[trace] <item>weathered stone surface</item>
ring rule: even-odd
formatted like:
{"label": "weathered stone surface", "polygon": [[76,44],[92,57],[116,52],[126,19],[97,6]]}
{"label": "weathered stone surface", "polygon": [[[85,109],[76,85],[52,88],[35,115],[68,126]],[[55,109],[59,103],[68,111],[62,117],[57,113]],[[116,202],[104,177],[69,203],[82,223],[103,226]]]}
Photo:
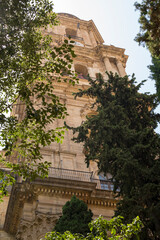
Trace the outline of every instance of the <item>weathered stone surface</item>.
{"label": "weathered stone surface", "polygon": [[[61,214],[63,205],[74,195],[86,202],[93,213],[95,218],[101,215],[108,219],[112,217],[117,201],[113,196],[111,184],[102,185],[97,174],[97,167],[95,162],[91,162],[88,169],[84,161],[83,144],[78,144],[71,141],[73,135],[71,131],[67,131],[64,140],[63,144],[52,143],[49,147],[41,149],[44,161],[50,161],[53,168],[50,172],[48,179],[36,179],[36,181],[31,183],[23,182],[17,182],[14,186],[12,190],[4,226],[5,231],[14,235],[16,239],[23,240],[31,239],[39,240],[44,236],[46,232],[52,230],[55,223]],[[79,83],[74,87],[66,83],[55,83],[53,75],[53,84],[55,89],[55,93],[60,97],[61,102],[66,104],[69,116],[65,119],[68,125],[75,127],[79,125],[84,121],[86,116],[93,113],[90,109],[90,104],[94,101],[87,97],[78,98],[75,100],[72,93],[78,91],[79,88],[86,89],[89,84],[86,76],[87,72],[91,77],[95,78],[97,73],[101,73],[107,81],[105,73],[107,71],[117,72],[121,76],[125,76],[125,67],[128,56],[124,55],[125,50],[114,46],[103,45],[104,42],[101,36],[92,20],[86,21],[80,19],[70,14],[61,13],[59,16],[61,24],[53,29],[49,26],[47,32],[53,37],[53,45],[59,45],[70,33],[72,38],[75,42],[75,52],[77,56],[74,62],[72,69],[78,70],[80,78]],[[0,226],[3,226],[5,213],[9,198],[5,198],[3,210],[0,210]],[[24,109],[18,105],[13,111],[13,114],[18,114],[19,119],[23,119]],[[63,126],[63,120],[57,120],[48,128]],[[12,161],[17,161],[15,157]]]}
{"label": "weathered stone surface", "polygon": [[0,229],[2,229],[4,224],[5,218],[6,213],[9,199],[9,196],[5,197],[4,196],[3,202],[0,203]]}
{"label": "weathered stone surface", "polygon": [[15,237],[14,237],[2,230],[0,230],[0,240],[15,240]]}

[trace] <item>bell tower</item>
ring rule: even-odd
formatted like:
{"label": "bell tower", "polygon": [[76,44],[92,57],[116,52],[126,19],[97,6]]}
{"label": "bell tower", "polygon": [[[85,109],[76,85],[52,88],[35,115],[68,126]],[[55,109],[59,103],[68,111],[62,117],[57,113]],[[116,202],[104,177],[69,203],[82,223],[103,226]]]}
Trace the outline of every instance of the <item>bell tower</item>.
{"label": "bell tower", "polygon": [[[82,20],[70,14],[64,13],[59,13],[58,16],[60,21],[60,25],[54,27],[54,29],[48,27],[47,32],[53,37],[53,44],[58,46],[60,44],[66,39],[74,41],[74,49],[76,56],[72,68],[77,73],[79,80],[79,84],[73,87],[66,84],[54,83],[56,93],[60,98],[62,102],[66,104],[69,115],[65,120],[69,126],[78,127],[85,118],[87,114],[90,114],[90,99],[85,97],[75,100],[71,93],[78,91],[79,88],[86,89],[89,84],[87,79],[89,74],[91,78],[95,79],[100,72],[103,77],[107,81],[106,71],[116,73],[122,76],[126,75],[125,68],[128,56],[124,55],[125,49],[104,45],[104,41],[92,20],[88,21]],[[47,150],[44,156],[45,160],[51,159],[53,167],[76,170],[87,171],[93,172],[96,177],[96,170],[91,167],[88,170],[84,162],[83,145],[75,143],[71,140],[73,136],[71,131],[67,131],[62,145],[52,144],[50,148],[52,149],[52,154],[47,156]],[[57,126],[61,126],[61,121],[57,120]]]}
{"label": "bell tower", "polygon": [[[86,202],[93,213],[95,218],[101,215],[108,219],[112,218],[117,201],[112,194],[113,186],[109,179],[109,175],[98,174],[97,166],[93,161],[87,169],[84,159],[85,159],[83,145],[75,143],[71,140],[73,136],[72,131],[68,130],[65,134],[64,140],[62,144],[54,143],[47,147],[41,149],[43,160],[51,162],[51,167],[49,173],[49,177],[45,179],[37,179],[33,182],[17,182],[13,187],[4,224],[4,230],[18,239],[30,239],[39,240],[44,237],[46,232],[52,231],[55,223],[61,214],[63,205],[75,195],[80,199]],[[72,70],[76,71],[79,79],[79,84],[72,86],[64,82],[59,83],[53,80],[54,89],[61,102],[66,104],[68,115],[65,120],[69,126],[76,127],[80,125],[85,119],[86,115],[92,114],[90,108],[91,100],[87,97],[83,97],[75,100],[72,94],[80,89],[85,89],[89,86],[88,79],[88,75],[92,78],[96,78],[98,73],[101,73],[103,77],[107,81],[105,71],[111,71],[122,76],[126,75],[125,69],[128,56],[124,55],[125,49],[112,46],[105,45],[104,41],[92,20],[88,21],[82,20],[75,16],[65,13],[59,13],[58,17],[60,21],[59,25],[54,27],[54,29],[49,26],[45,31],[53,38],[53,45],[60,45],[66,39],[74,41],[74,50],[77,57],[74,60]],[[63,126],[63,121],[58,119],[49,127],[53,128]],[[15,114],[20,113],[17,107]]]}

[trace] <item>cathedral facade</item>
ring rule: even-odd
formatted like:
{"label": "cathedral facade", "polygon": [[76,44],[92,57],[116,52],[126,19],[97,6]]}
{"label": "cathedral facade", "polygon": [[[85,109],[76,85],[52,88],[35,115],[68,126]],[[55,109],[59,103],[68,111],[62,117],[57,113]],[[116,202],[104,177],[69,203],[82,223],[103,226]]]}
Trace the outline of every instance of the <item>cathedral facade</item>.
{"label": "cathedral facade", "polygon": [[[66,131],[64,140],[62,144],[53,143],[49,146],[42,149],[43,160],[51,162],[51,167],[49,171],[49,177],[45,179],[37,179],[33,182],[29,182],[17,181],[13,187],[9,196],[5,198],[3,203],[0,206],[0,239],[39,240],[43,238],[46,232],[52,231],[57,220],[61,215],[63,206],[74,194],[80,199],[87,203],[88,207],[92,210],[95,218],[101,215],[108,219],[112,217],[117,202],[112,193],[113,187],[109,179],[109,175],[98,174],[98,170],[95,163],[91,162],[88,169],[84,161],[83,144],[75,143],[71,140],[73,136],[72,131]],[[79,84],[72,86],[64,82],[59,83],[53,81],[55,92],[59,97],[61,102],[66,104],[68,115],[65,120],[68,125],[74,127],[79,126],[85,119],[86,115],[92,114],[90,108],[91,100],[87,97],[78,98],[75,100],[72,93],[78,91],[78,88],[85,89],[89,86],[87,78],[89,74],[91,78],[96,78],[100,72],[106,80],[106,71],[111,71],[122,76],[126,75],[125,69],[128,56],[125,55],[125,50],[114,46],[104,45],[104,41],[92,20],[88,21],[82,20],[70,14],[63,13],[59,13],[60,25],[53,27],[55,28],[48,27],[47,32],[53,38],[53,45],[58,45],[63,43],[64,39],[70,39],[74,41],[74,49],[76,56],[73,63],[72,70],[77,72],[79,80]],[[63,121],[58,119],[51,127],[53,128],[63,126]],[[18,107],[14,110],[17,115],[22,114],[23,110]]]}

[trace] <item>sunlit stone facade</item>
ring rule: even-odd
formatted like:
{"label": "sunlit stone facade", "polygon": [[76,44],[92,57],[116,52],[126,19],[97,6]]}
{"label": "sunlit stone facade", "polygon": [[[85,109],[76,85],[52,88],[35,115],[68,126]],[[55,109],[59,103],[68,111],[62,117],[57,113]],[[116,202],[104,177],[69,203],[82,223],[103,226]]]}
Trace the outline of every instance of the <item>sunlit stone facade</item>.
{"label": "sunlit stone facade", "polygon": [[[103,175],[98,176],[97,168],[95,163],[91,163],[88,169],[84,161],[83,144],[74,143],[71,139],[73,136],[71,131],[67,131],[64,138],[63,144],[52,143],[49,147],[42,148],[42,152],[44,161],[50,161],[52,165],[50,171],[49,178],[44,180],[39,179],[31,183],[18,181],[12,189],[8,205],[8,198],[6,198],[0,211],[0,228],[4,224],[4,230],[3,234],[11,234],[13,238],[8,235],[8,237],[0,239],[39,240],[44,237],[45,233],[52,230],[62,211],[62,207],[66,201],[70,200],[72,195],[75,195],[86,202],[88,206],[93,212],[95,218],[102,214],[106,219],[110,219],[116,206],[116,199],[114,199],[112,192],[113,186],[106,180],[109,175],[104,178]],[[107,71],[117,72],[120,76],[124,76],[127,57],[124,53],[125,49],[104,45],[104,42],[93,21],[84,21],[72,15],[64,13],[59,13],[60,25],[53,28],[50,27],[45,31],[53,37],[53,45],[58,45],[70,36],[75,42],[75,52],[77,56],[74,60],[73,69],[78,73],[79,79],[79,85],[73,86],[63,82],[59,83],[53,82],[55,88],[55,92],[60,98],[61,102],[66,104],[68,111],[68,115],[65,120],[68,125],[75,127],[81,124],[87,114],[91,114],[90,106],[91,100],[87,97],[78,98],[75,100],[72,93],[78,91],[79,88],[85,89],[89,86],[87,78],[88,74],[94,79],[100,72],[107,81],[105,73]],[[14,114],[18,114],[19,118],[23,117],[24,109],[18,106],[14,110]],[[52,128],[64,125],[62,120],[57,120],[50,127]],[[5,217],[6,208],[7,212]]]}

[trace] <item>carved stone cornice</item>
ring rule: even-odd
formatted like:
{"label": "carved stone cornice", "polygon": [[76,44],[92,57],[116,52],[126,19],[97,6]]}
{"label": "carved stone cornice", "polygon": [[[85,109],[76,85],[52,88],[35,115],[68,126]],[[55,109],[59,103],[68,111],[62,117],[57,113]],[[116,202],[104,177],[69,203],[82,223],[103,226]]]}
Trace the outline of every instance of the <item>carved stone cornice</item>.
{"label": "carved stone cornice", "polygon": [[[105,190],[101,190],[96,188],[97,184],[94,182],[86,182],[77,180],[65,179],[49,177],[45,179],[36,179],[33,183],[24,182],[20,183],[16,183],[13,187],[9,203],[7,212],[4,226],[4,230],[14,235],[22,233],[23,225],[28,233],[32,223],[34,226],[40,217],[40,212],[39,215],[36,215],[35,220],[31,223],[27,222],[22,219],[24,204],[27,203],[32,203],[38,201],[38,196],[42,196],[51,197],[56,197],[59,199],[70,199],[74,195],[88,204],[93,205],[98,207],[102,206],[114,210],[116,207],[117,200],[113,196],[112,191]],[[55,214],[52,214],[52,218],[51,222],[55,220]],[[48,219],[47,215],[45,215],[45,219]],[[19,239],[24,239],[22,238],[16,238]],[[16,235],[19,237],[20,235]]]}
{"label": "carved stone cornice", "polygon": [[129,56],[124,54],[125,50],[126,49],[121,48],[117,48],[117,47],[111,45],[111,46],[104,45],[102,46],[97,46],[96,49],[97,47],[97,52],[101,57],[103,60],[105,57],[112,58],[113,58],[117,61],[118,60],[122,62],[124,67],[126,67],[126,64],[128,57]]}

